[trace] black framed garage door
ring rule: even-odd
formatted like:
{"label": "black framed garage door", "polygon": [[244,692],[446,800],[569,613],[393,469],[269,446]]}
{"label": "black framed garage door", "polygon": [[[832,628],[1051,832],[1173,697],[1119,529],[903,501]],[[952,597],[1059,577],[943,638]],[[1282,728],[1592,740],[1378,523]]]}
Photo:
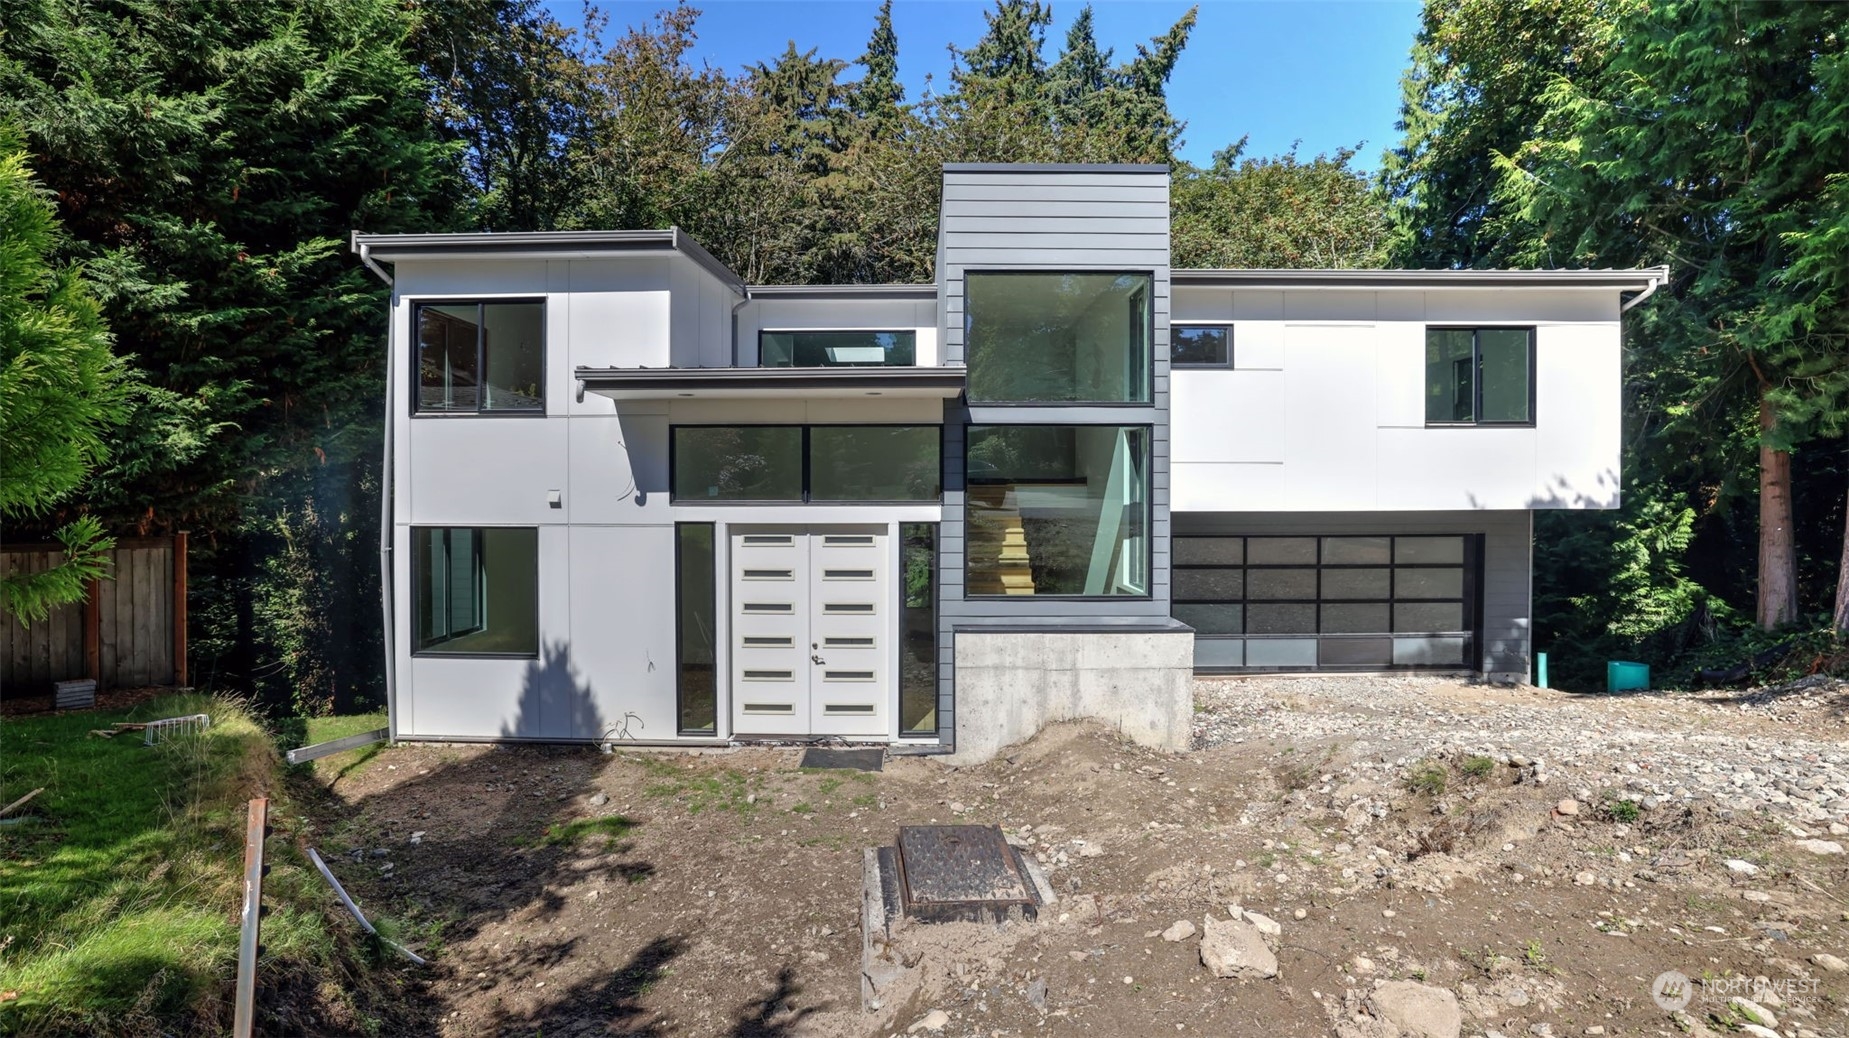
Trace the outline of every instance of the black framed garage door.
{"label": "black framed garage door", "polygon": [[1456,668],[1472,665],[1481,627],[1482,535],[1413,535],[1267,536],[1176,536],[1173,541],[1173,616],[1196,629],[1196,670]]}

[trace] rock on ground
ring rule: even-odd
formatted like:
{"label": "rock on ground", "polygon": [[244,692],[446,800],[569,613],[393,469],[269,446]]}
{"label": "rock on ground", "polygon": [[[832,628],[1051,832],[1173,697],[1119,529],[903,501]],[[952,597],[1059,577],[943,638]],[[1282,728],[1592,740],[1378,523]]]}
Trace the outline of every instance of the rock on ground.
{"label": "rock on ground", "polygon": [[1204,931],[1200,944],[1200,956],[1203,963],[1218,977],[1248,979],[1268,979],[1278,975],[1278,963],[1275,955],[1266,945],[1258,929],[1241,919],[1218,921],[1209,917],[1204,920]]}
{"label": "rock on ground", "polygon": [[1183,941],[1195,935],[1197,931],[1193,923],[1188,920],[1181,920],[1174,923],[1161,934],[1163,940],[1172,943]]}
{"label": "rock on ground", "polygon": [[1373,992],[1368,1004],[1373,1014],[1393,1024],[1405,1038],[1459,1038],[1462,1021],[1461,1010],[1455,995],[1449,990],[1409,981],[1394,981],[1382,985]]}

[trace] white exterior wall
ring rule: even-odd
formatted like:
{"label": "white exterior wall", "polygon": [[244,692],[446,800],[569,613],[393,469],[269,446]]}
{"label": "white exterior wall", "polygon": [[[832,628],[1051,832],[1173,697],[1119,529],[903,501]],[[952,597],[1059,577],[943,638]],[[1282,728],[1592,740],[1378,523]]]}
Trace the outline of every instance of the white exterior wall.
{"label": "white exterior wall", "polygon": [[[723,422],[942,422],[942,401],[905,399],[614,401],[593,393],[578,400],[573,372],[576,367],[730,366],[735,293],[695,263],[675,254],[569,260],[400,261],[396,266],[391,334],[391,419],[393,426],[393,628],[396,735],[422,739],[598,739],[619,725],[637,740],[674,739],[677,733],[674,523],[716,522],[717,545],[725,546],[727,522],[867,522],[866,508],[673,506],[669,502],[669,424]],[[539,659],[412,656],[411,528],[415,526],[538,527]],[[546,301],[546,406],[544,415],[413,415],[414,351],[413,303],[431,300],[491,300],[499,298]],[[931,301],[780,300],[751,303],[741,315],[741,362],[756,363],[756,313],[773,314],[773,327],[916,327],[920,364],[936,364],[936,309]],[[881,508],[878,521],[914,521],[940,522],[941,505]],[[724,595],[720,591],[718,673],[726,673]],[[722,700],[719,736],[730,735]]]}
{"label": "white exterior wall", "polygon": [[[1172,321],[1232,324],[1232,369],[1175,368],[1172,375],[1173,511],[1180,512],[1498,510],[1546,508],[1613,508],[1618,506],[1622,367],[1618,293],[1608,289],[1264,290],[1175,286]],[[1532,325],[1536,330],[1535,425],[1531,428],[1426,428],[1424,418],[1424,344],[1427,325]]]}

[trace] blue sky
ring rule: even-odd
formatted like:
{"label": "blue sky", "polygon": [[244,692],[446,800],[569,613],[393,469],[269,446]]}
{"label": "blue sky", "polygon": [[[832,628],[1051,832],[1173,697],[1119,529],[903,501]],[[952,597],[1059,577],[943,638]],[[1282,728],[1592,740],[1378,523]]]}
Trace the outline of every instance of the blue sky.
{"label": "blue sky", "polygon": [[[1200,0],[1199,22],[1170,84],[1170,110],[1188,123],[1182,157],[1201,164],[1241,135],[1250,135],[1246,155],[1279,155],[1298,141],[1305,156],[1363,144],[1356,164],[1369,170],[1395,141],[1400,79],[1419,20],[1417,0]],[[695,57],[735,74],[752,63],[773,60],[792,39],[800,50],[816,47],[820,55],[853,60],[863,52],[878,8],[877,0],[694,0],[702,14]],[[913,101],[929,78],[935,89],[945,89],[950,62],[947,45],[972,46],[981,35],[990,0],[894,0],[894,22],[899,41],[901,74]],[[1135,52],[1135,45],[1166,30],[1193,4],[1174,0],[1093,0],[1096,36],[1122,60]],[[598,0],[611,22],[606,39],[668,5],[651,0]],[[1054,0],[1055,23],[1047,34],[1050,61],[1083,2]],[[580,0],[546,0],[562,23],[579,23]]]}

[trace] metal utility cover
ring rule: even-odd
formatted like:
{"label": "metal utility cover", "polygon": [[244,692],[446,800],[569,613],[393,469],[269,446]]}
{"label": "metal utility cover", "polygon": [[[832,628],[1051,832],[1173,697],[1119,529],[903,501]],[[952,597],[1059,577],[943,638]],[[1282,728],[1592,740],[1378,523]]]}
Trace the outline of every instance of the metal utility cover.
{"label": "metal utility cover", "polygon": [[1000,921],[1013,916],[1032,921],[1039,901],[1015,849],[1009,846],[997,826],[906,826],[900,828],[897,843],[900,891],[906,916],[929,922],[960,921]]}

